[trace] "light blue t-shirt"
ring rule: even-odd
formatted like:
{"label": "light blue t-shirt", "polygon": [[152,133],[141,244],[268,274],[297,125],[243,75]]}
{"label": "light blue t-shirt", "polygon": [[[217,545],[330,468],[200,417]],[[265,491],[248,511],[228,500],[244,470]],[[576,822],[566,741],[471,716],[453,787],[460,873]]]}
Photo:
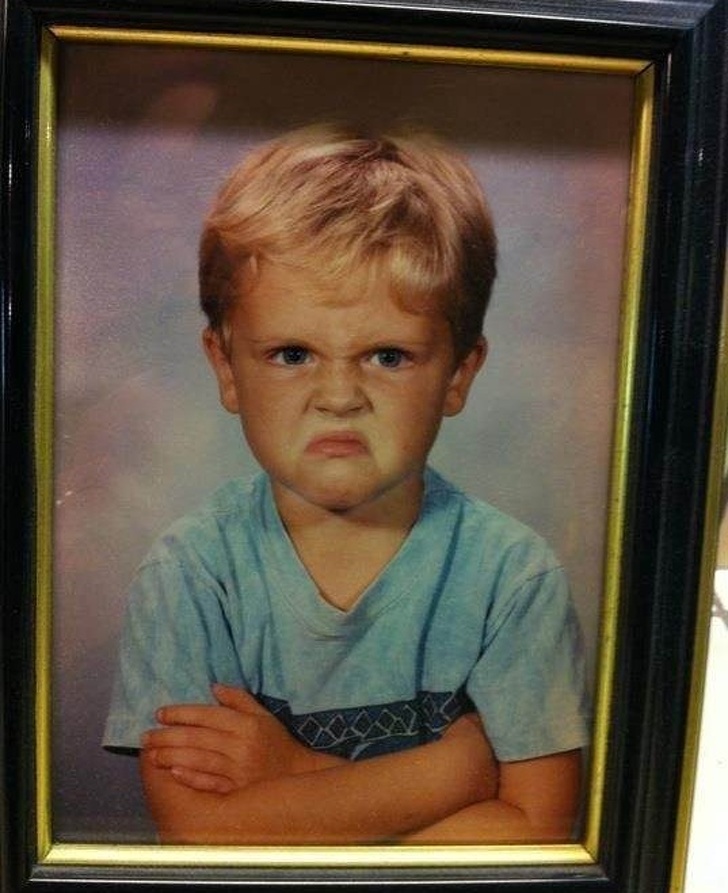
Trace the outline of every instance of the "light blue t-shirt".
{"label": "light blue t-shirt", "polygon": [[133,583],[104,745],[112,749],[138,749],[140,734],[155,725],[154,710],[168,703],[214,702],[209,689],[215,681],[246,688],[308,746],[356,759],[407,748],[435,739],[462,713],[477,708],[499,761],[519,760],[581,747],[588,742],[587,711],[580,632],[563,570],[544,541],[532,531],[485,503],[465,495],[428,468],[420,517],[394,557],[348,612],[325,601],[295,551],[275,507],[269,478],[262,474],[249,481],[230,481],[197,511],[176,522],[152,547]]}

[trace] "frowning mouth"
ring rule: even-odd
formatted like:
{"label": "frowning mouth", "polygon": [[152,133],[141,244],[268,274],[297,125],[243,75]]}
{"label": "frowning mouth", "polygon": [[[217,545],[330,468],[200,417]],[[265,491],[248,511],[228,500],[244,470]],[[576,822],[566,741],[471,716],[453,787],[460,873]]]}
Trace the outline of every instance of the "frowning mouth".
{"label": "frowning mouth", "polygon": [[341,458],[365,454],[368,450],[364,438],[353,432],[332,432],[314,438],[306,445],[306,453],[331,458]]}

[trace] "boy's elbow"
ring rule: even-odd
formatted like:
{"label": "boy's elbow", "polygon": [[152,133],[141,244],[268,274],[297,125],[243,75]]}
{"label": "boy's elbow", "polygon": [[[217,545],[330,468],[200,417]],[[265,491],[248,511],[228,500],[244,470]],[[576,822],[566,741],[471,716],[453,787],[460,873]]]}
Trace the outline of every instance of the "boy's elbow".
{"label": "boy's elbow", "polygon": [[520,810],[529,829],[529,835],[535,841],[549,843],[574,841],[580,810],[582,786],[581,751],[573,750],[515,764],[504,765],[502,775],[505,780],[500,789],[499,796]]}
{"label": "boy's elbow", "polygon": [[143,750],[140,754],[140,769],[146,804],[161,843],[182,845],[191,844],[203,845],[234,842],[227,839],[222,823],[224,795],[200,793],[184,786],[176,781],[169,771],[156,767]]}
{"label": "boy's elbow", "polygon": [[216,810],[202,811],[171,808],[167,805],[163,808],[150,802],[149,806],[159,842],[163,844],[178,845],[234,845],[245,841],[244,829],[228,829],[220,821]]}
{"label": "boy's elbow", "polygon": [[551,815],[524,815],[529,828],[528,839],[538,843],[565,843],[575,841],[576,820],[575,809],[570,811]]}

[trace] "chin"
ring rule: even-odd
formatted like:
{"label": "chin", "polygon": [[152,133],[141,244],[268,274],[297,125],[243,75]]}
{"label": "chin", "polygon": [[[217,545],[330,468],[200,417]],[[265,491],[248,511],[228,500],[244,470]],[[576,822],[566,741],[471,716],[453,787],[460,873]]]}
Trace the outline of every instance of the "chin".
{"label": "chin", "polygon": [[317,481],[299,491],[300,495],[307,501],[327,511],[338,513],[343,513],[357,509],[376,500],[380,492],[377,487],[368,486],[360,482],[342,480]]}
{"label": "chin", "polygon": [[370,498],[368,494],[366,496],[346,490],[327,489],[326,493],[314,493],[309,501],[330,512],[340,514],[354,510],[369,502]]}
{"label": "chin", "polygon": [[327,467],[322,470],[321,466],[312,473],[300,474],[296,480],[289,479],[288,489],[296,493],[298,497],[310,505],[331,513],[342,514],[370,507],[391,491],[397,489],[402,480],[400,476],[387,477],[379,471],[373,473],[361,468],[356,469]]}

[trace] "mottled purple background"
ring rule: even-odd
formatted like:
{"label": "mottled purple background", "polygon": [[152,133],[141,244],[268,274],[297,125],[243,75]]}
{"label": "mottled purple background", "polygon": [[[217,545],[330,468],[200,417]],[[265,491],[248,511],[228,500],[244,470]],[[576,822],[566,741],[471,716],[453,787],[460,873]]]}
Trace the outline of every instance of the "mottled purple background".
{"label": "mottled purple background", "polygon": [[227,478],[253,469],[235,420],[222,411],[198,344],[202,321],[196,306],[196,246],[201,218],[225,172],[258,140],[312,120],[344,120],[385,129],[404,121],[427,127],[458,145],[471,159],[489,196],[501,242],[499,276],[486,328],[492,351],[464,416],[446,422],[432,461],[456,482],[528,523],[547,537],[568,568],[594,668],[602,588],[630,151],[633,85],[627,77],[247,52],[64,44],[59,62],[59,93],[56,336],[56,477],[53,704],[53,821],[57,840],[129,840],[147,834],[134,759],[105,754],[100,745],[128,580],[155,534]]}

